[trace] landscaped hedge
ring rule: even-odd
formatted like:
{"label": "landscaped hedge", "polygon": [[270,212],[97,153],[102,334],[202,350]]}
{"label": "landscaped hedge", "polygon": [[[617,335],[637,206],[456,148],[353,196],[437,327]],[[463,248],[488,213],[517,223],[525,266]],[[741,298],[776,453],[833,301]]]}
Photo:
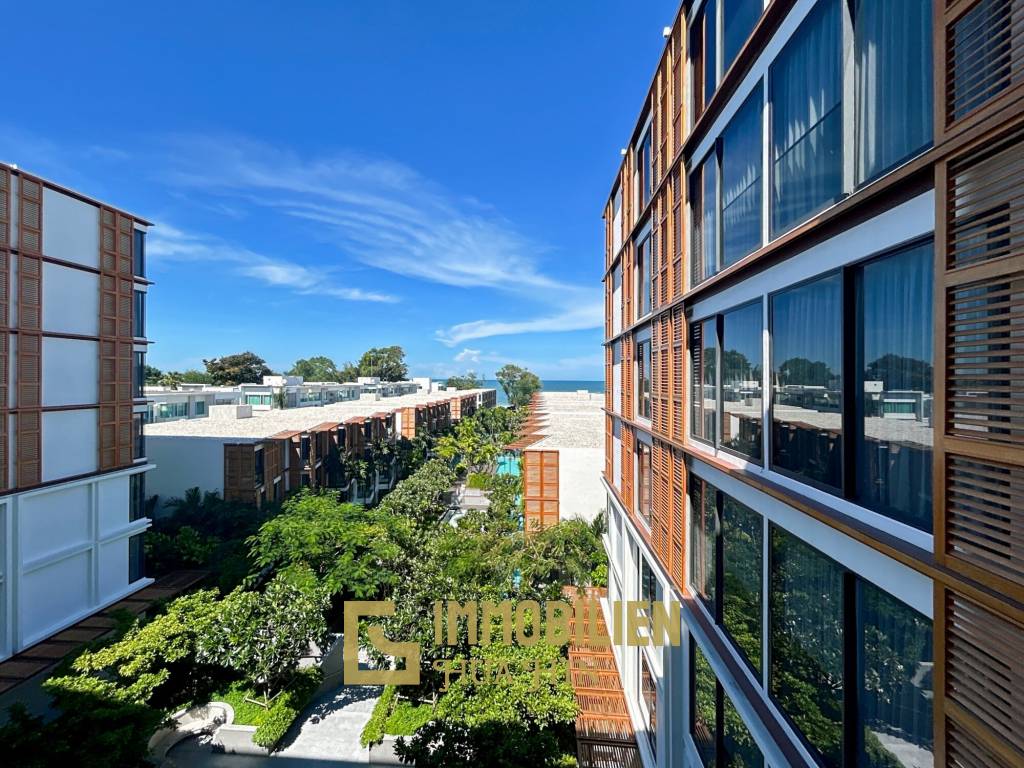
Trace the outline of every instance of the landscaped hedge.
{"label": "landscaped hedge", "polygon": [[287,688],[274,698],[268,709],[246,699],[257,699],[261,697],[242,684],[233,685],[227,692],[214,698],[231,704],[235,715],[233,725],[256,725],[257,729],[253,736],[253,742],[260,746],[271,749],[278,743],[308,703],[322,682],[322,674],[319,668],[311,667],[300,670]]}
{"label": "landscaped hedge", "polygon": [[376,704],[369,720],[361,733],[360,740],[361,745],[365,747],[374,744],[378,744],[383,740],[385,724],[389,717],[397,697],[397,688],[389,685],[384,688],[382,693]]}

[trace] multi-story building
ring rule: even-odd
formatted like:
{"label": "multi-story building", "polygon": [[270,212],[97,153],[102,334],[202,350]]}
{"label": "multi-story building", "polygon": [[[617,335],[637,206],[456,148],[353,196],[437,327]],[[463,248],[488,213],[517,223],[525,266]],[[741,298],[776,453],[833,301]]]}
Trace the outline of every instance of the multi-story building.
{"label": "multi-story building", "polygon": [[217,404],[216,393],[199,390],[181,390],[164,387],[152,387],[146,386],[143,393],[147,399],[147,424],[180,419],[203,418],[209,415],[210,408]]}
{"label": "multi-story building", "polygon": [[360,400],[315,407],[256,411],[248,404],[213,405],[207,418],[150,424],[146,429],[147,452],[154,466],[146,489],[162,501],[181,496],[192,486],[221,494],[225,498],[259,505],[282,500],[287,493],[305,486],[336,488],[352,501],[371,503],[398,480],[394,467],[370,467],[371,473],[360,478],[356,462],[369,460],[371,446],[443,431],[455,420],[495,404],[495,390],[473,390],[458,392],[404,395],[383,401],[375,394],[364,394]]}
{"label": "multi-story building", "polygon": [[645,766],[914,766],[1003,767],[1024,765],[1024,678],[1024,321],[1024,4],[1018,0],[685,0],[672,27],[605,211],[606,241],[606,484],[609,514],[609,600],[681,600],[683,641],[679,648],[615,648]]}
{"label": "multi-story building", "polygon": [[149,284],[145,277],[145,235],[149,222],[13,167],[0,164],[0,660],[113,603],[150,582],[142,571],[142,534],[150,524],[144,512],[144,472],[149,469],[140,437],[147,407],[142,391],[146,347],[145,304]]}

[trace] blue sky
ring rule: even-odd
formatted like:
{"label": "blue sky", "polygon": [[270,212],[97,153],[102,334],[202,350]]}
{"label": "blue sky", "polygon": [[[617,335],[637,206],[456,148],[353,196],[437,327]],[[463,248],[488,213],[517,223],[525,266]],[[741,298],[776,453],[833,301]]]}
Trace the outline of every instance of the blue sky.
{"label": "blue sky", "polygon": [[443,376],[471,368],[489,375],[504,362],[518,362],[551,379],[602,377],[602,236],[600,212],[662,47],[661,28],[672,21],[675,0],[567,2],[249,2],[101,3],[19,3],[5,12],[14,69],[0,123],[0,158],[155,221],[149,242],[151,364],[167,369],[201,367],[201,359],[250,349],[281,370],[300,357],[326,354],[341,364],[371,346],[402,344],[413,374]]}

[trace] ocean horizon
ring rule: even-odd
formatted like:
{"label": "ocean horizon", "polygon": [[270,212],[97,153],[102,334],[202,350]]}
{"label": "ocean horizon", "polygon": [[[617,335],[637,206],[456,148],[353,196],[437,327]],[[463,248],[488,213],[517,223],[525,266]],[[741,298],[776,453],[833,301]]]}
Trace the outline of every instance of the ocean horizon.
{"label": "ocean horizon", "polygon": [[[604,391],[604,380],[555,380],[543,379],[543,391],[556,392],[574,392],[580,390],[586,390],[590,392],[600,393]],[[497,405],[507,405],[507,399],[499,383],[492,379],[484,379],[484,387],[497,389]]]}

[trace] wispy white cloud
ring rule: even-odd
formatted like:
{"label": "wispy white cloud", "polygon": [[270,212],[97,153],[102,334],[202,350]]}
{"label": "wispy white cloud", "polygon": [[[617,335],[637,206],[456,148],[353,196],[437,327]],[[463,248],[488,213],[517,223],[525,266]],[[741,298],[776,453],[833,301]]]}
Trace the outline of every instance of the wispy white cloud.
{"label": "wispy white cloud", "polygon": [[599,327],[603,321],[603,305],[599,302],[589,302],[566,310],[531,318],[504,320],[479,320],[457,324],[435,332],[435,339],[448,346],[454,346],[471,340],[506,335],[545,332],[554,333],[589,329]]}
{"label": "wispy white cloud", "polygon": [[158,224],[150,233],[147,243],[147,255],[155,260],[178,261],[204,261],[229,266],[238,274],[274,287],[284,288],[301,295],[320,295],[349,301],[394,302],[399,299],[390,295],[337,284],[332,275],[323,271],[316,271],[292,261],[269,257],[204,234],[188,233],[168,224]]}
{"label": "wispy white cloud", "polygon": [[481,360],[481,350],[465,348],[458,353],[453,358],[455,362],[464,363],[471,363],[478,364]]}
{"label": "wispy white cloud", "polygon": [[517,317],[473,319],[436,332],[435,338],[451,347],[467,340],[510,334],[569,331],[600,326],[602,310],[598,288],[561,280],[544,271],[541,258],[551,252],[548,247],[524,235],[492,209],[468,197],[457,198],[407,166],[391,160],[348,153],[310,159],[298,153],[241,138],[177,137],[174,141],[178,163],[168,177],[175,184],[207,195],[273,210],[318,226],[313,230],[353,260],[409,278],[475,290],[495,290],[523,299]]}

